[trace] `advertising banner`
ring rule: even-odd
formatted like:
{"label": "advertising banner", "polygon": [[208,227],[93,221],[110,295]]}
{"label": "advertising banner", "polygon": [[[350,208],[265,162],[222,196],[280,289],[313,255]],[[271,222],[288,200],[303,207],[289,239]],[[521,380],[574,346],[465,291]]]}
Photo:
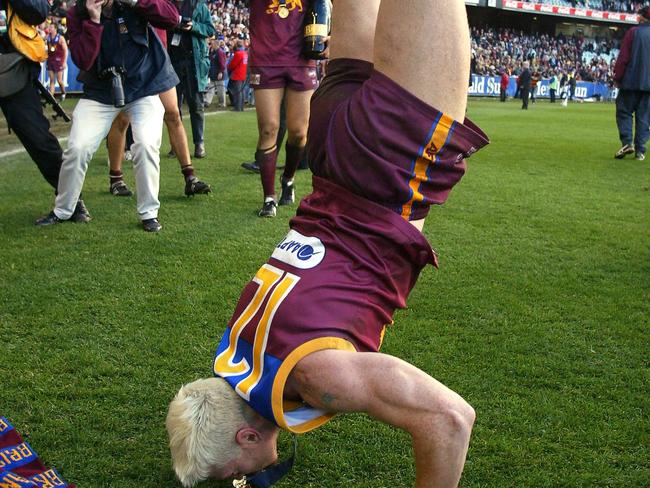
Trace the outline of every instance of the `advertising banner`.
{"label": "advertising banner", "polygon": [[[576,86],[575,99],[595,99],[610,100],[615,98],[616,94],[616,89],[610,89],[605,83],[595,83],[578,81]],[[469,88],[469,96],[481,96],[498,97],[500,94],[500,78],[486,76],[472,75],[472,84]],[[549,79],[544,79],[539,81],[535,91],[535,98],[550,98]],[[506,92],[508,97],[514,97],[516,92],[516,77],[510,77],[509,86]],[[559,97],[559,89],[557,95]]]}
{"label": "advertising banner", "polygon": [[602,21],[621,22],[636,24],[638,20],[637,14],[629,13],[606,12],[584,8],[580,8],[543,4],[531,3],[519,1],[507,0],[503,0],[503,7],[504,9],[535,13],[576,17]]}

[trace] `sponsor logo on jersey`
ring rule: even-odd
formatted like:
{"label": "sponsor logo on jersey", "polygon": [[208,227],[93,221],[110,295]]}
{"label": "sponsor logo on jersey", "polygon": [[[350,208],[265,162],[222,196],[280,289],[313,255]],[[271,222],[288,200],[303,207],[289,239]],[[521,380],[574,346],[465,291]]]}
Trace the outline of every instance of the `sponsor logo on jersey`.
{"label": "sponsor logo on jersey", "polygon": [[301,269],[310,269],[316,267],[323,259],[325,255],[325,247],[319,238],[315,237],[306,237],[294,230],[290,230],[286,237],[278,244],[272,255],[273,258],[298,268]]}

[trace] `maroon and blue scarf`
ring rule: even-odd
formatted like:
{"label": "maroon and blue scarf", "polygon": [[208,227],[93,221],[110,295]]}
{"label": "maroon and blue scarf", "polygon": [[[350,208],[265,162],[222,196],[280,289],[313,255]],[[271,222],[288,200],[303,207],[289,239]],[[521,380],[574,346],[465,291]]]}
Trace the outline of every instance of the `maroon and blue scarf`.
{"label": "maroon and blue scarf", "polygon": [[66,483],[55,470],[47,467],[32,448],[13,427],[6,418],[0,416],[0,488],[74,488],[74,485]]}

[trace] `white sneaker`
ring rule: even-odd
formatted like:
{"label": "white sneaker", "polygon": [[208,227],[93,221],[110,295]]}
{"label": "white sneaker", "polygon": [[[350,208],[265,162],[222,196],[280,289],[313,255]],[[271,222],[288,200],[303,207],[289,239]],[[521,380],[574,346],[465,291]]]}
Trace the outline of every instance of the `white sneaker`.
{"label": "white sneaker", "polygon": [[639,161],[644,161],[646,157],[647,156],[643,153],[638,153],[635,155],[635,159]]}

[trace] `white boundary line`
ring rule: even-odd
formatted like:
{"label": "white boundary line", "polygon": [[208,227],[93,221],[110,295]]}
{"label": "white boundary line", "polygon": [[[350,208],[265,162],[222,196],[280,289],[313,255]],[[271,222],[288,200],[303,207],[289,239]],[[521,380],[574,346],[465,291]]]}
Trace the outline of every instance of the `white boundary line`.
{"label": "white boundary line", "polygon": [[[26,153],[25,148],[21,146],[7,151],[0,152],[0,161],[6,158],[19,154]],[[221,115],[226,114],[230,112],[229,110],[224,110],[226,111],[220,110],[222,111],[206,112],[205,116]],[[67,136],[58,139],[61,144],[68,140]],[[247,110],[254,110],[254,108],[248,108]]]}

